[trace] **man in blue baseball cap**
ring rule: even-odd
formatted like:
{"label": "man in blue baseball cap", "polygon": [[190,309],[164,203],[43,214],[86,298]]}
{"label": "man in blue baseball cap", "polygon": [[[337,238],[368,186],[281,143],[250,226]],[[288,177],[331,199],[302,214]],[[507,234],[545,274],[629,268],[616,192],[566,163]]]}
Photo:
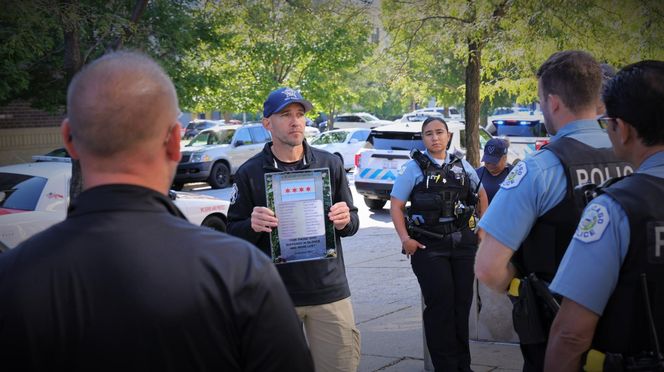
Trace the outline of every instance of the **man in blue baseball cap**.
{"label": "man in blue baseball cap", "polygon": [[311,110],[313,107],[311,103],[303,98],[300,92],[287,87],[283,87],[271,92],[264,103],[263,118],[269,118],[272,114],[277,113],[284,109],[287,106],[294,103],[299,103],[304,109],[305,113]]}
{"label": "man in blue baseball cap", "polygon": [[489,204],[502,183],[511,170],[512,166],[507,163],[507,154],[509,145],[507,141],[499,138],[493,138],[486,143],[484,150],[484,154],[481,161],[484,162],[484,166],[476,169],[478,175],[483,186],[487,193]]}
{"label": "man in blue baseball cap", "polygon": [[272,142],[267,143],[262,152],[245,162],[236,173],[232,201],[228,215],[228,232],[255,244],[266,254],[270,256],[270,232],[278,226],[278,218],[272,210],[267,208],[264,177],[266,173],[322,168],[329,168],[332,184],[332,205],[327,216],[336,228],[337,257],[329,259],[293,262],[277,265],[278,270],[295,306],[296,311],[303,323],[314,361],[316,371],[356,371],[359,364],[360,350],[359,332],[356,327],[350,297],[350,292],[345,272],[341,242],[340,238],[353,235],[357,232],[359,225],[357,209],[354,205],[343,165],[340,159],[331,153],[310,147],[304,139],[305,113],[312,109],[312,104],[297,91],[290,88],[280,88],[271,92],[264,103],[262,124],[272,133]]}

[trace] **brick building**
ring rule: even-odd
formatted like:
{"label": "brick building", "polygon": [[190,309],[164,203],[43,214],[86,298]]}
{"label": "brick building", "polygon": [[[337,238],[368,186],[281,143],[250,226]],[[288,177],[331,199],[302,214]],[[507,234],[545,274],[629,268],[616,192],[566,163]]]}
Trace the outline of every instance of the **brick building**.
{"label": "brick building", "polygon": [[29,102],[15,101],[6,106],[0,108],[0,165],[30,162],[32,155],[42,154],[63,146],[60,136],[59,128],[65,113],[51,113],[30,107]]}

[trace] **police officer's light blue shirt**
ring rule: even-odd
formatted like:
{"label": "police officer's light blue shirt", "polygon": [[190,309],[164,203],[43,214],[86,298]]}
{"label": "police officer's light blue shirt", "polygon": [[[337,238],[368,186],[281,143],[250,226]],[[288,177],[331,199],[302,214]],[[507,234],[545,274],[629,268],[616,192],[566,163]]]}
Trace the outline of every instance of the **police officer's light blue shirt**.
{"label": "police officer's light blue shirt", "polygon": [[[540,150],[527,157],[516,165],[502,184],[485,214],[478,225],[505,246],[516,251],[529,233],[536,220],[562,201],[566,192],[567,182],[563,167],[559,160],[551,151]],[[569,123],[558,131],[557,135],[550,137],[552,142],[564,137],[572,138],[595,148],[606,148],[612,146],[607,134],[599,126],[596,120],[580,120]]]}
{"label": "police officer's light blue shirt", "polygon": [[[586,208],[577,228],[575,235],[568,248],[552,283],[550,289],[580,304],[598,315],[602,315],[607,302],[614,290],[618,280],[620,269],[628,251],[630,236],[629,221],[622,207],[608,195],[601,195],[590,203]],[[658,152],[645,160],[636,172],[664,178],[664,152]],[[593,225],[587,223],[596,217],[598,221]]]}
{"label": "police officer's light blue shirt", "polygon": [[[392,189],[391,196],[404,202],[408,201],[411,192],[415,185],[424,179],[423,173],[416,161],[410,159],[404,166],[404,170],[396,179]],[[473,192],[479,183],[479,178],[475,170],[465,159],[461,159],[461,162],[465,171],[470,179]],[[450,153],[448,152],[446,156],[445,163],[450,163]],[[436,161],[425,151],[424,153],[433,161]]]}

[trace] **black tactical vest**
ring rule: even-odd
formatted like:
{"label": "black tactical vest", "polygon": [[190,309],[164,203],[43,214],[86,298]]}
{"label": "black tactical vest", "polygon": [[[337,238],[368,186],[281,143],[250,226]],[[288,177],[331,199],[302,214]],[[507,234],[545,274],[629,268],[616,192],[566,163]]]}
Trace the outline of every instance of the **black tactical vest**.
{"label": "black tactical vest", "polygon": [[520,248],[513,257],[513,261],[523,276],[534,272],[539,278],[548,282],[552,280],[567,247],[572,239],[584,207],[575,203],[573,195],[574,187],[581,184],[590,183],[599,184],[610,178],[619,177],[633,172],[630,165],[617,159],[610,148],[594,148],[572,138],[564,137],[546,145],[543,149],[553,152],[558,158],[563,166],[566,177],[567,190],[564,198],[561,202],[546,213],[538,218]]}
{"label": "black tactical vest", "polygon": [[441,235],[447,235],[457,231],[462,231],[462,243],[471,244],[477,243],[473,233],[468,227],[469,220],[474,212],[477,199],[472,188],[470,179],[463,166],[461,159],[451,154],[449,163],[440,166],[430,161],[417,161],[416,156],[412,156],[422,170],[424,177],[422,181],[415,185],[409,197],[410,203],[408,210],[408,217],[411,223],[422,229]]}
{"label": "black tactical vest", "polygon": [[645,273],[647,277],[647,283],[652,312],[660,346],[664,344],[664,209],[660,202],[664,193],[664,179],[643,174],[633,174],[615,183],[603,191],[621,205],[629,220],[630,234],[629,249],[621,268],[617,285],[609,300],[597,326],[593,342],[593,348],[603,352],[621,353],[627,357],[643,351],[653,351],[640,274]]}

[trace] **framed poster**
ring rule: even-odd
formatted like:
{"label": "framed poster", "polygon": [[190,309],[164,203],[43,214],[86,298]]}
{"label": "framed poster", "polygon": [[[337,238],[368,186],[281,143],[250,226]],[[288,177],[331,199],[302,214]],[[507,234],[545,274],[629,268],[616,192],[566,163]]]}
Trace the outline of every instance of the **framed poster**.
{"label": "framed poster", "polygon": [[279,263],[284,263],[332,258],[336,257],[336,246],[334,226],[327,216],[332,205],[330,171],[326,168],[304,170],[265,174],[265,183],[267,207],[275,212],[278,222],[277,228],[273,229],[270,236],[272,262]]}

